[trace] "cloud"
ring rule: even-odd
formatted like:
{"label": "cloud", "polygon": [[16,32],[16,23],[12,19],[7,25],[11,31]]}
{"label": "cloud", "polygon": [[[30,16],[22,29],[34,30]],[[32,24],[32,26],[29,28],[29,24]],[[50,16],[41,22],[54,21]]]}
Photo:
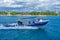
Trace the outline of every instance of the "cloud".
{"label": "cloud", "polygon": [[4,0],[0,1],[0,7],[14,7],[12,8],[18,7],[22,7],[24,5],[20,5],[14,4],[16,2],[13,0]]}
{"label": "cloud", "polygon": [[13,7],[14,8],[19,7],[23,7],[23,5],[9,5],[5,7]]}
{"label": "cloud", "polygon": [[[49,10],[53,9],[56,10],[53,8],[60,8],[59,4],[60,6],[60,1],[58,0],[0,0],[0,7],[6,7],[19,8],[22,12],[23,10],[26,11],[32,11],[30,10],[36,11],[34,10],[38,11],[45,10]],[[17,8],[17,10],[18,10],[18,9]]]}

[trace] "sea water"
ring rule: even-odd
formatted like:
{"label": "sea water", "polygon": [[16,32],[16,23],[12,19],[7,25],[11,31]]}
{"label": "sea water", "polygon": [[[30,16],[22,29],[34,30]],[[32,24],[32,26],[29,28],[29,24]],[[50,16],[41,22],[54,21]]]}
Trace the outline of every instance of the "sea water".
{"label": "sea water", "polygon": [[22,20],[24,24],[25,22],[25,24],[29,22],[27,21],[32,21],[30,22],[34,21],[37,22],[37,18],[44,19],[45,20],[49,20],[49,21],[45,26],[44,24],[44,29],[39,29],[41,30],[35,29],[0,29],[0,40],[60,40],[60,16],[0,16],[0,24],[6,24],[17,23],[17,20]]}

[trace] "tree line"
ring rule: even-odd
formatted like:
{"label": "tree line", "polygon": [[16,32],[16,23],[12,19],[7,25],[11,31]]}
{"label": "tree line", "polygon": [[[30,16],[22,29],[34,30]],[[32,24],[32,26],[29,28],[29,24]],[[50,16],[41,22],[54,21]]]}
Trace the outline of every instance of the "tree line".
{"label": "tree line", "polygon": [[11,12],[7,12],[3,11],[4,12],[0,12],[0,15],[9,15],[7,14],[14,15],[60,15],[60,12],[49,11],[41,12],[34,12],[36,11],[30,12],[14,12],[16,11]]}

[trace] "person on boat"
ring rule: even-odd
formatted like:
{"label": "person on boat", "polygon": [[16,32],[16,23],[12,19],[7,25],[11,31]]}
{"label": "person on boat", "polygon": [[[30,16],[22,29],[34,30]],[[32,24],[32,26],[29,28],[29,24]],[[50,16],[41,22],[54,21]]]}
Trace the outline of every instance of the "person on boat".
{"label": "person on boat", "polygon": [[[30,20],[28,23],[31,24]],[[31,23],[36,23],[34,21]]]}
{"label": "person on boat", "polygon": [[35,23],[34,20],[33,23]]}
{"label": "person on boat", "polygon": [[40,22],[40,18],[38,18],[38,22]]}
{"label": "person on boat", "polygon": [[24,23],[20,20],[18,20],[18,25],[20,25]]}
{"label": "person on boat", "polygon": [[42,22],[42,19],[38,18],[38,22]]}

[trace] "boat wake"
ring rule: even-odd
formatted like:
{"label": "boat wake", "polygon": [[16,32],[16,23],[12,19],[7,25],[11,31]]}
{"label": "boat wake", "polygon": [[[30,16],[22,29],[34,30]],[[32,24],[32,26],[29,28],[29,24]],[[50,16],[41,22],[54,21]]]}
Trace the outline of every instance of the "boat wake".
{"label": "boat wake", "polygon": [[1,23],[0,28],[1,29],[38,29],[38,27],[34,27],[28,26],[21,26],[9,27],[4,27]]}

